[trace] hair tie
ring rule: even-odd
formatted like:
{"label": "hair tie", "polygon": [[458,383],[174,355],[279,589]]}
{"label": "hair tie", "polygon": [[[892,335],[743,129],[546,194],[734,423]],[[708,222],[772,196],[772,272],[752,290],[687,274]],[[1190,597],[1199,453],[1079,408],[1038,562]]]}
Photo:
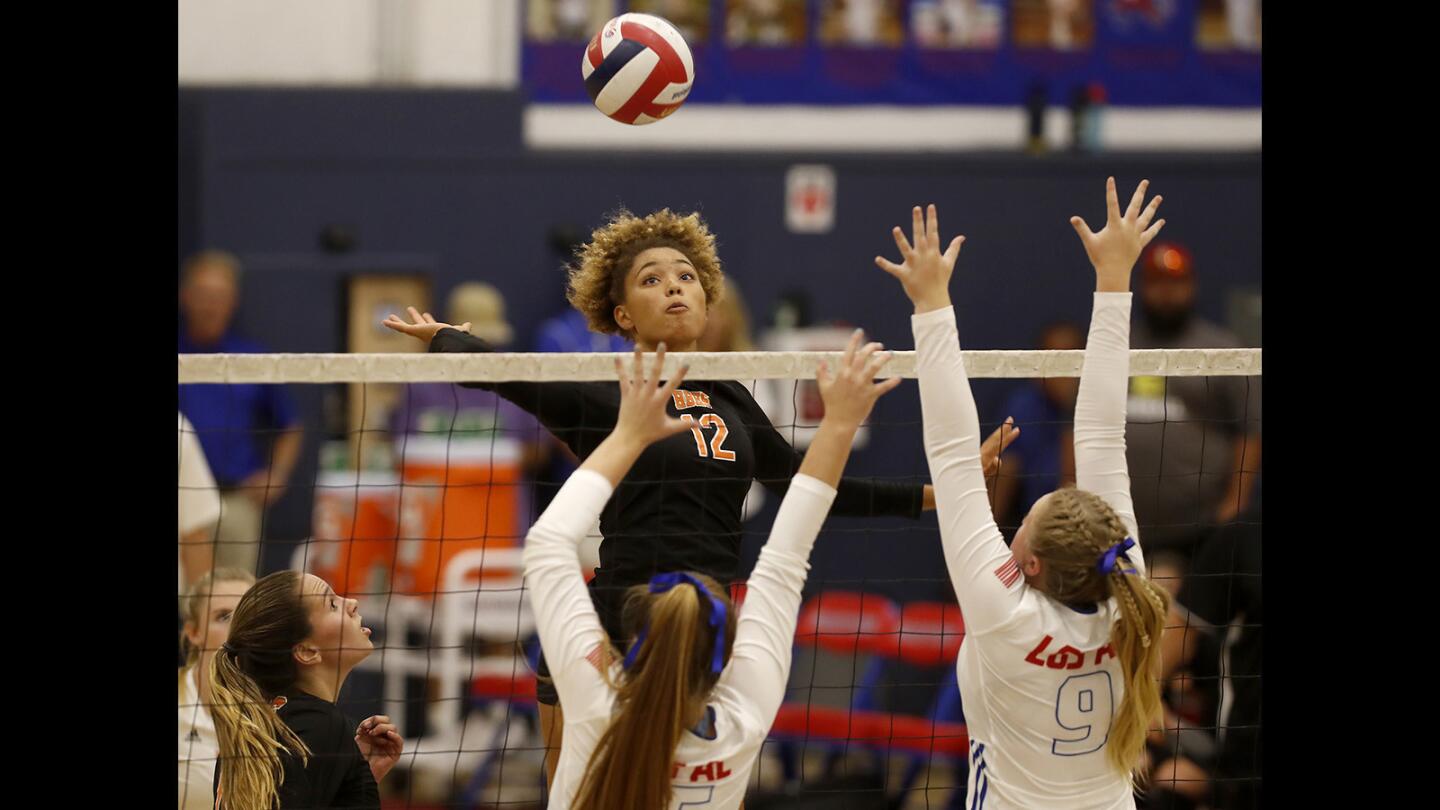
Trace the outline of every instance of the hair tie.
{"label": "hair tie", "polygon": [[[720,674],[723,668],[723,659],[725,636],[726,606],[722,600],[713,595],[699,579],[687,573],[675,572],[656,575],[649,581],[649,593],[654,594],[667,592],[683,582],[687,582],[692,585],[708,600],[710,607],[708,625],[715,629],[715,642],[711,665],[712,674]],[[623,661],[623,668],[628,669],[633,665],[648,634],[649,625],[648,621],[637,635]]]}
{"label": "hair tie", "polygon": [[[1130,536],[1112,546],[1101,556],[1096,568],[1102,573],[1107,575],[1114,572],[1119,558],[1129,561],[1127,551],[1136,544]],[[1137,573],[1134,568],[1121,569],[1122,573],[1129,574]]]}
{"label": "hair tie", "polygon": [[231,655],[231,656],[238,657],[240,650],[228,642],[228,641],[221,643],[221,649]]}

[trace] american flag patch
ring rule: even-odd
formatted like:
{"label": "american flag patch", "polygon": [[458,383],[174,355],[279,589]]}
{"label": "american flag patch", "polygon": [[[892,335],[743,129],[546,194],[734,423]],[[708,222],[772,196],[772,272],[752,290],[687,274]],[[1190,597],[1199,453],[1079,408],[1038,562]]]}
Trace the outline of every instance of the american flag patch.
{"label": "american flag patch", "polygon": [[993,572],[1006,588],[1014,585],[1021,578],[1021,572],[1018,565],[1012,556],[1002,565]]}
{"label": "american flag patch", "polygon": [[610,660],[606,642],[598,642],[592,650],[586,657],[586,660],[599,671],[604,671]]}

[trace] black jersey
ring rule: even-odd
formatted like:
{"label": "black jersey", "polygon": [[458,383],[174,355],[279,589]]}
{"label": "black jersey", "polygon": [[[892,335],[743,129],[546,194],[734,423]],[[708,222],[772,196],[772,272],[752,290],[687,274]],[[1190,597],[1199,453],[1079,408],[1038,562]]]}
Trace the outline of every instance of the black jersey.
{"label": "black jersey", "polygon": [[[297,690],[276,699],[278,716],[306,745],[311,753],[307,765],[287,753],[281,756],[285,777],[278,790],[280,810],[341,810],[379,810],[381,806],[377,786],[370,768],[354,739],[357,723],[350,722],[335,704]],[[218,786],[220,770],[217,766],[215,779]]]}
{"label": "black jersey", "polygon": [[[613,634],[618,595],[625,587],[646,582],[656,572],[695,570],[728,584],[739,576],[742,506],[753,480],[782,497],[804,456],[785,441],[745,387],[734,381],[685,381],[666,410],[689,423],[693,429],[650,445],[615,490],[601,517],[600,567],[591,588],[602,620]],[[491,390],[529,412],[583,460],[610,434],[619,412],[619,385],[613,382],[504,382],[461,384]],[[890,515],[916,517],[921,512],[923,485],[852,478],[841,479],[832,514],[856,516]],[[429,345],[432,352],[492,352],[483,340],[454,329],[441,329]]]}

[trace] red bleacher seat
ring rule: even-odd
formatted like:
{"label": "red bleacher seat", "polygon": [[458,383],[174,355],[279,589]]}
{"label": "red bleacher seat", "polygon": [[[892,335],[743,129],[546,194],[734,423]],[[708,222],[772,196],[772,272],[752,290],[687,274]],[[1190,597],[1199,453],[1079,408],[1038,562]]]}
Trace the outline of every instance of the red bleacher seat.
{"label": "red bleacher seat", "polygon": [[939,602],[911,602],[905,604],[902,611],[899,647],[899,657],[909,663],[918,666],[936,666],[954,663],[963,640],[965,631],[964,622],[958,605]]}
{"label": "red bleacher seat", "polygon": [[968,730],[964,723],[937,722],[923,717],[794,703],[781,705],[770,735],[828,743],[851,741],[866,747],[921,754],[946,754],[962,757],[968,754]]}
{"label": "red bleacher seat", "polygon": [[815,646],[830,652],[851,655],[857,651],[893,657],[898,653],[902,613],[892,600],[881,595],[848,591],[824,591],[809,600],[802,606],[797,623],[796,644]]}

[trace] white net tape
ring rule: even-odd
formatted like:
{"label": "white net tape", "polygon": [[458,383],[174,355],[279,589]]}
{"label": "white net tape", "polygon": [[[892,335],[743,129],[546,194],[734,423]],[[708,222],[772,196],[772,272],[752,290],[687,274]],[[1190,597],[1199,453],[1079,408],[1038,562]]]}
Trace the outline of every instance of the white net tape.
{"label": "white net tape", "polygon": [[[604,353],[567,353],[359,354],[179,354],[179,383],[404,383],[413,382],[590,381],[615,379],[614,358],[629,355]],[[814,379],[819,361],[826,358],[834,368],[840,352],[694,352],[666,357],[665,374],[673,373],[682,362],[689,365],[688,380]],[[1253,376],[1262,374],[1260,348],[1222,349],[1131,350],[1131,376]],[[1080,377],[1083,350],[1048,351],[1014,351],[983,350],[962,352],[970,378]],[[885,370],[885,376],[916,377],[914,351],[897,351]]]}

